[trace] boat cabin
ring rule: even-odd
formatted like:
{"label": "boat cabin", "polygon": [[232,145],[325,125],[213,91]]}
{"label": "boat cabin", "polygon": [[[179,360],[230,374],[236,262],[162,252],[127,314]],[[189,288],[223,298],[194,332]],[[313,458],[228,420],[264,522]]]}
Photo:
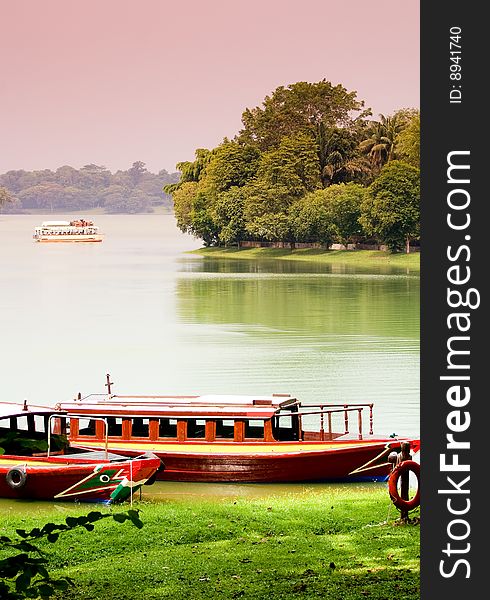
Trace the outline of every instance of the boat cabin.
{"label": "boat cabin", "polygon": [[26,456],[39,456],[63,453],[68,446],[67,431],[67,418],[65,413],[45,407],[24,404],[23,406],[15,403],[0,403],[0,454]]}
{"label": "boat cabin", "polygon": [[[326,405],[302,406],[296,398],[286,394],[256,397],[250,396],[138,396],[94,395],[58,405],[71,416],[69,438],[71,442],[79,442],[104,439],[107,435],[109,441],[186,442],[211,443],[215,442],[232,443],[323,441],[331,440],[349,434],[349,416],[353,411],[358,415],[358,438],[362,440],[362,411],[369,407],[370,434],[372,434],[372,404]],[[335,432],[335,417],[343,423]]]}
{"label": "boat cabin", "polygon": [[92,221],[78,220],[73,221],[45,221],[39,226],[35,228],[35,237],[45,236],[54,235],[52,236],[75,235],[94,235],[98,233],[98,228]]}

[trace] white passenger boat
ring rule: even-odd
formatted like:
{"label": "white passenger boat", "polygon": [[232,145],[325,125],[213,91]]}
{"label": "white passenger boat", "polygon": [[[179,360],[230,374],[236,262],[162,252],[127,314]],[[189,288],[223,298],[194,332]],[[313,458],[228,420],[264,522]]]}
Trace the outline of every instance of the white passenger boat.
{"label": "white passenger boat", "polygon": [[83,219],[69,221],[45,221],[39,226],[35,228],[33,237],[35,241],[40,242],[102,242],[102,236],[99,232],[99,228],[91,221],[87,221]]}

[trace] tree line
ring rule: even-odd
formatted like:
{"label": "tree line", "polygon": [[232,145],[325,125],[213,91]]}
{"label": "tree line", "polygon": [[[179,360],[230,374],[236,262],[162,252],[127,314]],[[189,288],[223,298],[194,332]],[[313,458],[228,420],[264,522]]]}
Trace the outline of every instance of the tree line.
{"label": "tree line", "polygon": [[103,208],[106,213],[133,213],[152,212],[154,207],[164,206],[172,210],[171,196],[163,192],[163,186],[177,182],[180,174],[162,170],[155,174],[147,170],[144,162],[137,161],[127,170],[119,170],[114,173],[102,166],[89,164],[77,169],[67,165],[60,167],[54,171],[48,169],[35,171],[12,170],[0,175],[0,207],[5,212],[29,212],[34,209],[52,212],[67,210],[79,210],[84,211],[96,208]]}
{"label": "tree line", "polygon": [[245,110],[242,115],[243,127],[233,139],[226,138],[214,149],[196,149],[195,160],[176,164],[181,174],[179,181],[165,186],[164,190],[172,195],[178,228],[205,241],[205,245],[239,245],[244,240],[319,243],[328,247],[335,242],[343,244],[371,241],[385,244],[393,251],[401,250],[419,237],[420,157],[420,115],[417,109],[401,109],[388,116],[380,115],[378,120],[370,119],[371,113],[357,97],[357,93],[323,80],[316,83],[301,82],[279,87],[257,107]]}

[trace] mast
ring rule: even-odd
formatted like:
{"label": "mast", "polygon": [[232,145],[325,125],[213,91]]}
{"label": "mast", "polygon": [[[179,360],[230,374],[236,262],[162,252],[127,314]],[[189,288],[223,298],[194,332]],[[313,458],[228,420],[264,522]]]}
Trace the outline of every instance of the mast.
{"label": "mast", "polygon": [[106,374],[106,382],[105,386],[107,387],[107,394],[110,395],[111,393],[111,387],[113,384],[114,383],[110,381],[110,374]]}

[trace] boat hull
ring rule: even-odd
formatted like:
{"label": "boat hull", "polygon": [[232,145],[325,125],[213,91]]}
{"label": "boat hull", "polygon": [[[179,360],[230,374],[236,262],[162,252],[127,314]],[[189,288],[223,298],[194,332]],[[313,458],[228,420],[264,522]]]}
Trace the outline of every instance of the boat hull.
{"label": "boat hull", "polygon": [[[393,466],[388,461],[389,453],[400,449],[400,441],[370,440],[370,441],[315,442],[242,444],[227,447],[223,444],[180,444],[155,444],[142,442],[114,443],[108,442],[111,450],[131,455],[135,455],[143,451],[151,451],[161,458],[165,465],[165,470],[157,474],[157,479],[167,481],[257,483],[277,483],[298,482],[386,480]],[[413,447],[414,452],[418,450],[418,442],[414,440]],[[94,447],[89,443],[82,446],[88,448]],[[83,444],[77,440],[76,445]]]}
{"label": "boat hull", "polygon": [[80,243],[81,242],[102,242],[102,235],[46,235],[33,238],[36,242],[49,243],[74,242]]}
{"label": "boat hull", "polygon": [[[125,460],[110,462],[99,462],[87,460],[71,464],[69,458],[58,457],[54,460],[50,458],[35,458],[16,456],[1,456],[0,461],[0,497],[15,499],[53,500],[66,501],[97,502],[111,503],[125,500],[155,475],[162,462],[155,456],[132,460]],[[18,473],[10,474],[12,469],[16,469],[24,473],[25,481],[17,487],[19,479]]]}

